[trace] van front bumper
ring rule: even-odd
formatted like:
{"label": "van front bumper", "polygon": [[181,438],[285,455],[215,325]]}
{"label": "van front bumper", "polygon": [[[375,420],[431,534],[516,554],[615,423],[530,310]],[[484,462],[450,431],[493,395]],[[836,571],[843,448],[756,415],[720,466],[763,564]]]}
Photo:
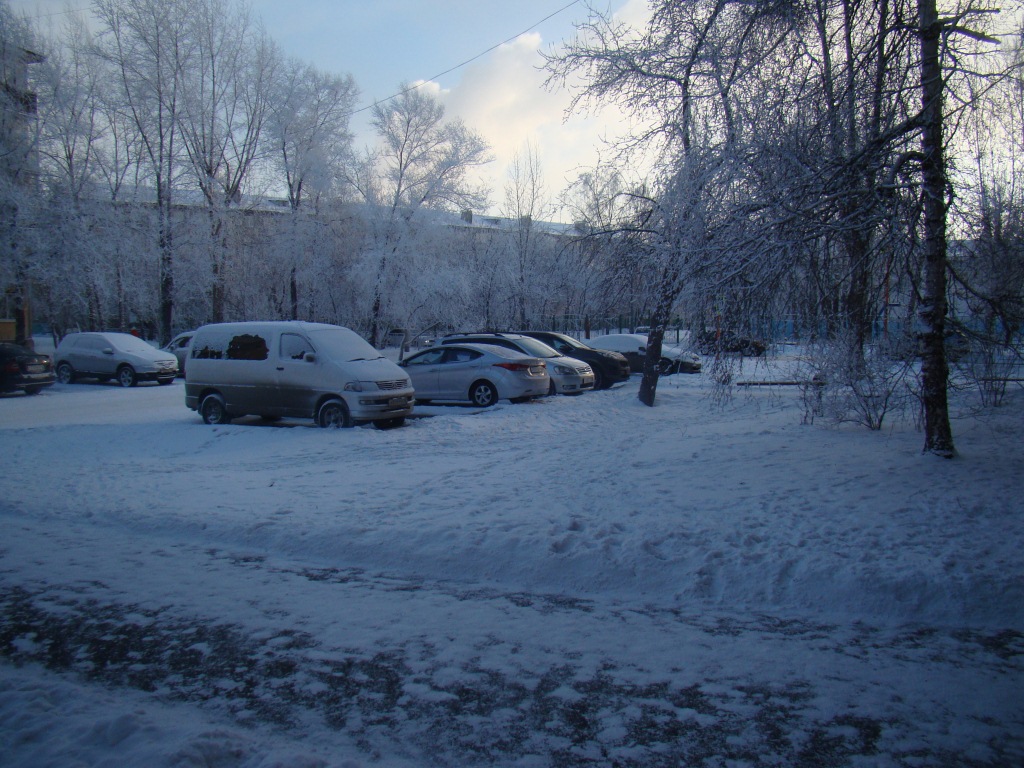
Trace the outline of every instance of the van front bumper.
{"label": "van front bumper", "polygon": [[408,390],[404,393],[365,393],[360,393],[349,401],[349,405],[352,417],[356,421],[369,421],[396,418],[407,416],[412,413],[414,400],[414,391]]}

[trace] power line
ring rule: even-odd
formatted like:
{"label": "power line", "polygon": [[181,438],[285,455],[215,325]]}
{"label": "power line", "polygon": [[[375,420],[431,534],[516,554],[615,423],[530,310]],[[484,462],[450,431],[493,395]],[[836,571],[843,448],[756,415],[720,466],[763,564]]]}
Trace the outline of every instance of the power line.
{"label": "power line", "polygon": [[509,43],[543,23],[582,1],[583,0],[573,0],[567,4],[534,23],[521,32],[517,33],[462,62],[442,72],[415,85],[348,113],[346,116],[352,116],[368,110],[423,87],[423,86],[463,67],[479,59],[500,47]]}

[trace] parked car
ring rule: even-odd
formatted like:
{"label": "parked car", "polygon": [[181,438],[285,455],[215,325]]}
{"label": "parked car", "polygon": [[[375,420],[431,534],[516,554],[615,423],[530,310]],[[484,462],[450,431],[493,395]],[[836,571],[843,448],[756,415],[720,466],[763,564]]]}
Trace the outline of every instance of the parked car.
{"label": "parked car", "polygon": [[348,427],[369,421],[381,428],[400,426],[412,411],[415,390],[405,372],[352,330],[335,325],[289,321],[214,324],[201,327],[195,333],[186,370],[185,405],[199,413],[207,424],[222,424],[242,415],[258,415],[269,421],[285,417],[314,419],[320,427]]}
{"label": "parked car", "polygon": [[[646,356],[648,337],[640,334],[610,334],[592,339],[591,344],[597,348],[615,351],[625,355],[633,372],[642,372]],[[699,373],[703,367],[699,356],[687,350],[663,343],[661,357],[659,363],[659,372],[663,375],[678,373]]]}
{"label": "parked car", "polygon": [[593,371],[589,365],[580,360],[562,355],[546,344],[530,337],[518,334],[502,333],[459,333],[446,336],[438,340],[439,345],[475,343],[499,346],[519,352],[523,354],[540,358],[545,361],[550,381],[548,394],[578,394],[594,388],[595,380]]}
{"label": "parked car", "polygon": [[178,364],[175,356],[156,348],[142,339],[128,333],[108,332],[84,332],[67,334],[61,341],[54,354],[57,378],[61,383],[66,384],[85,377],[106,381],[115,378],[122,387],[132,387],[141,381],[156,381],[163,386],[170,383],[177,377]]}
{"label": "parked car", "polygon": [[161,348],[164,351],[174,355],[178,362],[178,373],[181,377],[185,375],[186,363],[191,347],[191,342],[194,335],[194,330],[189,332],[181,333],[174,337],[168,344]]}
{"label": "parked car", "polygon": [[468,401],[478,406],[490,407],[503,398],[516,402],[548,394],[551,383],[545,361],[504,347],[483,344],[461,343],[433,347],[413,354],[399,364],[410,377],[419,403],[428,403],[433,400],[450,401]]}
{"label": "parked car", "polygon": [[523,331],[519,334],[536,339],[548,345],[561,354],[589,364],[593,371],[595,379],[594,389],[606,389],[617,383],[628,380],[631,373],[630,365],[625,356],[618,352],[597,349],[568,335],[546,331]]}
{"label": "parked car", "polygon": [[751,337],[739,335],[731,331],[719,330],[705,330],[697,335],[696,344],[701,353],[708,355],[726,353],[739,353],[746,356],[763,356],[767,350],[767,343]]}
{"label": "parked car", "polygon": [[48,355],[36,353],[24,346],[11,342],[0,342],[0,391],[7,392],[22,390],[27,394],[32,395],[53,384],[55,380],[51,359]]}

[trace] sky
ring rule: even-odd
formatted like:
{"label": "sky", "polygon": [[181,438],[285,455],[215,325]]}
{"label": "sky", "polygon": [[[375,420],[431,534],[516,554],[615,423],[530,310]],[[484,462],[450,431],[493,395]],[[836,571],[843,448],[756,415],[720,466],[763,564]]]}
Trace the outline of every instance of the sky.
{"label": "sky", "polygon": [[[361,108],[397,93],[400,84],[426,81],[426,86],[442,100],[448,117],[461,119],[491,145],[495,160],[481,172],[493,189],[491,213],[500,212],[509,161],[529,145],[538,153],[546,179],[545,190],[553,199],[580,170],[593,166],[603,139],[621,132],[622,116],[612,108],[595,115],[565,115],[572,94],[545,89],[541,52],[550,52],[575,35],[575,24],[586,19],[591,6],[631,21],[642,19],[647,0],[516,0],[374,0],[251,0],[252,9],[284,52],[332,73],[352,75],[361,91]],[[45,19],[58,19],[65,8],[87,9],[85,0],[9,0],[12,8]],[[353,116],[357,150],[372,143],[367,111]]]}

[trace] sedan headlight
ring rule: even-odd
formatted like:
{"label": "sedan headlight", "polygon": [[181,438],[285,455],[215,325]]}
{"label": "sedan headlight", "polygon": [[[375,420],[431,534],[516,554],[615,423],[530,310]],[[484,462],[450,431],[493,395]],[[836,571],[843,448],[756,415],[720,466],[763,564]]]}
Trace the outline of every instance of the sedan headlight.
{"label": "sedan headlight", "polygon": [[553,367],[556,374],[563,375],[571,375],[576,373],[575,369],[564,365],[559,364],[555,364]]}

